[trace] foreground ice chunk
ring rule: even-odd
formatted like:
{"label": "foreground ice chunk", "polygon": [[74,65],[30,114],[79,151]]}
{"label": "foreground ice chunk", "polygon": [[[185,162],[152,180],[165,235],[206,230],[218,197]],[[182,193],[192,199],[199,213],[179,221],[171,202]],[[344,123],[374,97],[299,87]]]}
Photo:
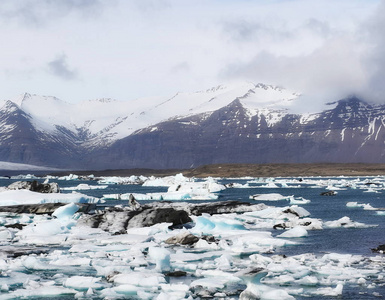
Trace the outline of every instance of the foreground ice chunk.
{"label": "foreground ice chunk", "polygon": [[343,284],[339,283],[335,288],[328,287],[324,288],[320,288],[316,290],[313,294],[327,296],[332,296],[334,297],[342,295],[343,289]]}
{"label": "foreground ice chunk", "polygon": [[90,289],[101,289],[104,285],[100,282],[100,278],[88,276],[72,276],[65,281],[64,286],[78,290],[85,291],[89,290]]}
{"label": "foreground ice chunk", "polygon": [[34,298],[41,299],[44,297],[56,297],[76,294],[77,292],[76,290],[59,286],[41,286],[31,289],[19,289],[5,295],[1,295],[1,299],[5,300],[10,299],[21,299]]}
{"label": "foreground ice chunk", "polygon": [[29,204],[55,203],[98,203],[101,201],[99,199],[82,194],[78,193],[65,194],[57,193],[47,194],[34,192],[26,190],[14,190],[10,191],[0,192],[0,206],[20,205]]}
{"label": "foreground ice chunk", "polygon": [[197,217],[193,217],[195,225],[193,229],[194,232],[209,233],[213,231],[220,232],[220,231],[237,230],[245,230],[243,223],[232,218],[228,218],[224,215],[217,215],[211,216],[207,214],[202,214],[202,216]]}
{"label": "foreground ice chunk", "polygon": [[163,275],[155,272],[142,271],[144,272],[135,272],[118,274],[113,277],[112,280],[115,284],[123,285],[127,284],[144,287],[151,287],[158,286],[163,283],[167,283]]}
{"label": "foreground ice chunk", "polygon": [[59,219],[70,219],[79,209],[79,208],[76,204],[72,203],[70,203],[55,210],[53,214],[51,215]]}
{"label": "foreground ice chunk", "polygon": [[170,253],[167,249],[158,247],[150,247],[149,250],[149,254],[150,258],[156,262],[156,270],[160,272],[169,271],[170,269]]}

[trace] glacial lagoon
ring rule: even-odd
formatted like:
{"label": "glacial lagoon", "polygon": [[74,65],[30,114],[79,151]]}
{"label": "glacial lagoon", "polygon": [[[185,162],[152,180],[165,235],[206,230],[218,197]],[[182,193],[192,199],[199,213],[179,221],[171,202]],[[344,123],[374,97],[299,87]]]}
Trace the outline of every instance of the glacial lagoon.
{"label": "glacial lagoon", "polygon": [[[371,250],[385,243],[385,176],[370,177],[246,178],[226,178],[192,179],[179,175],[167,178],[115,178],[81,179],[76,176],[48,179],[58,183],[69,204],[52,216],[44,215],[0,213],[0,299],[239,299],[349,299],[380,299],[385,297],[385,255]],[[197,204],[210,202],[236,200],[254,204],[255,208],[248,211],[235,210],[222,214],[193,216],[188,224],[170,229],[170,224],[160,223],[150,227],[130,228],[120,234],[84,225],[84,215],[73,209],[78,199],[96,203],[96,213],[102,213],[106,208],[116,206],[120,209],[127,207],[130,193],[141,206],[160,199]],[[42,202],[59,201],[61,196],[31,195],[17,191],[0,191],[0,202],[11,201],[22,203],[26,198]],[[186,245],[164,243],[168,238],[190,233],[198,238],[196,243]],[[46,178],[24,177],[0,180],[0,185],[4,187],[18,180],[36,180],[43,182]],[[335,196],[322,196],[321,192],[336,191]],[[210,186],[213,191],[204,189]]]}

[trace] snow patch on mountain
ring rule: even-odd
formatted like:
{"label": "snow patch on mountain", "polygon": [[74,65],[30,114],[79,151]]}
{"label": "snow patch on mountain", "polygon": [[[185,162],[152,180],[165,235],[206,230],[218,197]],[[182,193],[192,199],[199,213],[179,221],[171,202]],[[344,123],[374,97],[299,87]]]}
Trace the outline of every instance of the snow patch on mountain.
{"label": "snow patch on mountain", "polygon": [[258,114],[268,114],[267,123],[272,124],[280,121],[285,114],[289,112],[293,102],[298,98],[299,94],[281,88],[263,84],[255,84],[247,82],[233,84],[221,85],[206,90],[190,93],[178,93],[171,97],[155,97],[125,101],[120,101],[108,98],[84,101],[76,104],[68,103],[52,96],[42,96],[25,93],[13,100],[17,106],[31,117],[31,121],[36,130],[49,133],[54,135],[59,132],[72,132],[71,136],[77,137],[75,143],[80,143],[89,148],[110,144],[129,135],[138,130],[172,119],[213,112],[228,105],[238,99],[250,118]]}

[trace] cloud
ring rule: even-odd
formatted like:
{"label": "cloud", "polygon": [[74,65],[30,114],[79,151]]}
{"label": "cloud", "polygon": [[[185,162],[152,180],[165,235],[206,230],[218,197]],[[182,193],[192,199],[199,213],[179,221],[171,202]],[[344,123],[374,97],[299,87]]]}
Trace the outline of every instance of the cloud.
{"label": "cloud", "polygon": [[[84,17],[94,16],[100,14],[105,6],[103,1],[99,0],[22,0],[18,1],[10,0],[2,0],[0,3],[0,18],[3,22],[14,21],[21,24],[26,25],[40,26],[45,24],[50,21],[59,19],[67,16],[72,13],[77,13]],[[115,1],[111,0],[110,4]]]}
{"label": "cloud", "polygon": [[67,59],[66,55],[63,54],[52,61],[48,63],[48,69],[51,74],[65,80],[74,80],[78,78],[78,75],[76,71],[70,69],[67,63]]}
{"label": "cloud", "polygon": [[363,59],[368,75],[368,80],[364,94],[371,98],[374,101],[385,103],[385,17],[384,19],[385,12],[385,1],[382,1],[375,13],[365,25],[361,33],[361,43],[365,45],[365,52]]}
{"label": "cloud", "polygon": [[365,73],[359,58],[361,54],[356,52],[353,41],[343,39],[331,39],[318,49],[307,55],[292,56],[276,55],[269,52],[264,52],[260,53],[250,60],[245,62],[230,64],[223,71],[222,77],[231,79],[240,78],[246,80],[251,80],[279,84],[299,91],[305,93],[322,93],[327,92],[342,95],[345,93],[355,93],[362,89],[363,82],[365,81]]}
{"label": "cloud", "polygon": [[[345,17],[351,14],[346,20],[337,20],[320,15],[306,13],[306,7],[302,9],[305,17],[297,22],[289,22],[288,19],[275,22],[259,18],[241,18],[224,22],[222,32],[227,38],[230,45],[238,45],[238,55],[231,58],[219,73],[221,79],[244,80],[277,84],[326,101],[344,97],[355,93],[369,101],[375,100],[385,102],[385,17],[385,1],[381,0],[381,5],[371,6],[376,8],[359,13],[363,2],[355,1],[350,10],[346,9]],[[333,16],[333,9],[329,12]]]}

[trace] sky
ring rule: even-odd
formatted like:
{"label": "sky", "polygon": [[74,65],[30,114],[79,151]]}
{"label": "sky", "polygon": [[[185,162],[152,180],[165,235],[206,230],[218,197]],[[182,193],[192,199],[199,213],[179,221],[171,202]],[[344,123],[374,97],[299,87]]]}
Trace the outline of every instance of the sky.
{"label": "sky", "polygon": [[370,101],[385,103],[385,0],[154,0],[0,0],[0,99],[12,99],[25,92],[34,94],[55,96],[65,101],[72,102],[101,98],[125,100],[154,96],[171,96],[177,92],[190,92],[202,90],[221,84],[243,81],[278,85],[303,94],[312,99],[335,100],[355,93]]}

